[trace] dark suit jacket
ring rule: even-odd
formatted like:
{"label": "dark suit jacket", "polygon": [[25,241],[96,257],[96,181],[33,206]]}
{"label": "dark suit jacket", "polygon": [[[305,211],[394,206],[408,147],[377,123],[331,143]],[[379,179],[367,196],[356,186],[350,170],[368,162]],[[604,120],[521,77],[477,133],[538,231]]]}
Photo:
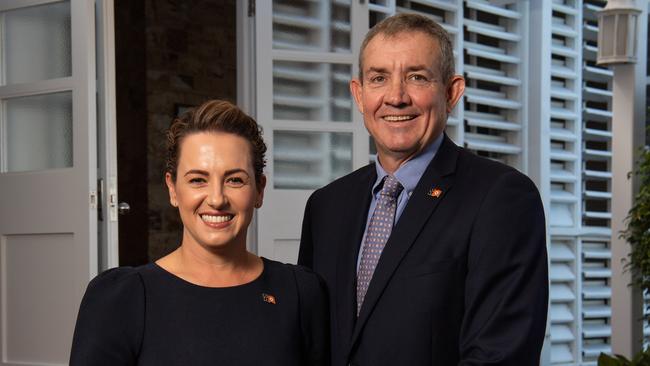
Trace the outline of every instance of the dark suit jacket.
{"label": "dark suit jacket", "polygon": [[[447,136],[418,184],[384,248],[357,320],[356,313],[356,264],[371,198],[371,188],[376,179],[376,170],[372,163],[314,192],[307,204],[303,223],[299,263],[313,269],[325,279],[330,295],[333,365],[393,366],[400,365],[502,365],[525,366],[538,364],[546,326],[548,294],[548,278],[544,214],[538,191],[531,180],[511,167],[479,157],[457,146]],[[437,189],[442,191],[438,198],[428,193]]]}

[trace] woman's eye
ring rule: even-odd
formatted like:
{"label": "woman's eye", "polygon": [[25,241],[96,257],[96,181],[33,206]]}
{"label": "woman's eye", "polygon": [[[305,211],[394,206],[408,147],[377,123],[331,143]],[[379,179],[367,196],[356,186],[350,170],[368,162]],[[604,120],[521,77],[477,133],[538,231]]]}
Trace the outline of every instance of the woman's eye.
{"label": "woman's eye", "polygon": [[230,177],[226,179],[226,183],[231,186],[238,187],[242,186],[245,182],[243,178],[239,177]]}
{"label": "woman's eye", "polygon": [[206,179],[197,177],[195,178],[191,178],[189,181],[190,184],[200,184],[205,182],[205,180]]}

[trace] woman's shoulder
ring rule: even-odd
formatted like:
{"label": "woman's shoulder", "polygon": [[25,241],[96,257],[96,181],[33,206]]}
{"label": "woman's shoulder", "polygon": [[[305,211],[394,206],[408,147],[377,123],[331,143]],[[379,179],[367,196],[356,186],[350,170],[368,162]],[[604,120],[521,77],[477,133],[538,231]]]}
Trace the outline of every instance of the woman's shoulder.
{"label": "woman's shoulder", "polygon": [[325,291],[325,284],[321,277],[309,268],[299,265],[283,263],[265,258],[263,259],[268,272],[269,276],[277,276],[281,273],[285,276],[293,276],[297,285],[301,292],[314,293],[321,293]]}
{"label": "woman's shoulder", "polygon": [[86,301],[94,299],[98,299],[107,305],[118,302],[123,304],[124,302],[129,303],[136,301],[144,295],[144,283],[142,277],[142,273],[146,270],[147,265],[139,267],[119,267],[106,270],[95,277],[88,285],[84,299]]}
{"label": "woman's shoulder", "polygon": [[85,293],[80,306],[75,329],[71,354],[71,365],[104,365],[131,364],[139,349],[144,327],[145,294],[140,267],[119,267],[102,272],[90,282]]}

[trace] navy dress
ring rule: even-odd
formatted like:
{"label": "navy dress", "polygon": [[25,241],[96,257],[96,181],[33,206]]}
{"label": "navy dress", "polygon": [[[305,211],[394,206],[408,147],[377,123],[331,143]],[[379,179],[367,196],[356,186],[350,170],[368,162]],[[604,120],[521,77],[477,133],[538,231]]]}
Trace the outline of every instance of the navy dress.
{"label": "navy dress", "polygon": [[153,263],[136,268],[126,267],[108,270],[91,281],[81,304],[74,335],[70,362],[71,366],[132,365],[253,365],[329,365],[329,313],[324,285],[316,274],[302,267],[284,264],[263,258],[264,270],[256,280],[243,285],[223,288],[210,288],[192,284],[170,273]]}

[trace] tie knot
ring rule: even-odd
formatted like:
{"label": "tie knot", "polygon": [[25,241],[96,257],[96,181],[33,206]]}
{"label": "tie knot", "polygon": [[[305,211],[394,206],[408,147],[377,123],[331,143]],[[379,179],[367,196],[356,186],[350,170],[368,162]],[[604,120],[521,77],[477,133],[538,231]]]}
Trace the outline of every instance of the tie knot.
{"label": "tie knot", "polygon": [[399,181],[395,177],[391,175],[387,175],[385,179],[384,178],[384,183],[379,195],[387,196],[392,198],[396,198],[399,194],[403,188]]}

